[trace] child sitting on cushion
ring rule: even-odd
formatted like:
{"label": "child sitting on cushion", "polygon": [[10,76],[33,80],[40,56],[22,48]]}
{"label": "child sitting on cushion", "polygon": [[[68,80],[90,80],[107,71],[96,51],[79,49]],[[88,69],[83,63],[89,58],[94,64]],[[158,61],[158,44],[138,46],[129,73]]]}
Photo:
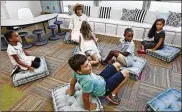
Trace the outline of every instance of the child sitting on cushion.
{"label": "child sitting on cushion", "polygon": [[96,108],[96,104],[92,103],[89,99],[89,95],[98,96],[106,96],[107,100],[108,100],[114,104],[119,105],[121,100],[117,95],[117,94],[126,81],[128,80],[129,76],[129,72],[126,70],[119,71],[120,67],[121,67],[119,63],[115,63],[108,66],[98,75],[92,73],[92,66],[85,55],[80,54],[76,54],[68,60],[69,65],[74,71],[74,73],[70,83],[70,87],[67,91],[68,94],[72,96],[75,92],[75,85],[77,81],[80,85],[82,89],[82,93],[83,102],[85,109],[89,110],[93,110]]}
{"label": "child sitting on cushion", "polygon": [[95,36],[91,29],[90,25],[87,21],[83,21],[81,26],[79,38],[79,50],[80,50],[79,52],[88,55],[86,56],[91,56],[92,60],[90,62],[91,65],[95,65],[99,63],[99,59],[101,59],[101,58],[97,45],[97,41]]}
{"label": "child sitting on cushion", "polygon": [[101,61],[101,64],[105,65],[110,63],[112,62],[108,62],[114,57],[116,58],[116,60],[125,66],[129,67],[132,66],[134,53],[135,47],[135,45],[132,39],[133,39],[134,32],[133,31],[131,28],[126,28],[124,32],[124,37],[125,37],[123,41],[121,41],[120,46],[121,44],[121,48],[120,51],[116,50],[111,50],[106,58],[106,59]]}
{"label": "child sitting on cushion", "polygon": [[88,21],[88,19],[86,15],[84,14],[83,13],[83,8],[84,6],[82,4],[76,3],[73,8],[73,12],[74,10],[75,14],[73,14],[70,21],[69,28],[70,29],[66,36],[65,37],[64,41],[66,42],[64,43],[79,43],[79,36],[81,25],[83,21]]}
{"label": "child sitting on cushion", "polygon": [[139,53],[145,53],[146,48],[147,49],[151,49],[153,51],[160,49],[162,49],[164,44],[165,36],[165,30],[164,32],[163,28],[165,24],[165,20],[163,18],[159,18],[158,20],[157,18],[149,32],[148,36],[149,38],[153,38],[154,36],[154,41],[143,41],[141,42],[142,46],[141,45],[141,50],[138,50]]}
{"label": "child sitting on cushion", "polygon": [[[40,58],[38,57],[30,56],[29,53],[24,50],[23,51],[22,45],[20,41],[20,38],[18,33],[14,31],[7,31],[4,35],[7,41],[9,42],[7,50],[7,53],[12,64],[16,66],[16,65],[23,70],[35,71],[34,70],[34,68],[38,68],[40,65]],[[14,73],[16,73],[19,71],[14,71]]]}

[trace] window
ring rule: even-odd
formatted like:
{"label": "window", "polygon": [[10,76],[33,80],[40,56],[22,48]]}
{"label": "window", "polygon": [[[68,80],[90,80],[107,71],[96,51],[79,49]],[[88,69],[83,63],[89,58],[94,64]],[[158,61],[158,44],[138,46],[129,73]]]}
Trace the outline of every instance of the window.
{"label": "window", "polygon": [[174,2],[176,1],[172,2],[174,1],[169,2],[165,1],[167,2],[152,1],[151,0],[151,4],[149,10],[152,11],[166,12],[170,11],[175,12],[180,12],[181,14],[181,2]]}
{"label": "window", "polygon": [[64,12],[68,12],[68,5],[75,5],[76,3],[80,3],[80,4],[93,6],[94,5],[94,1],[62,1],[63,3],[63,8]]}
{"label": "window", "polygon": [[120,9],[124,8],[131,9],[136,9],[134,8],[142,9],[143,1],[99,1],[99,6],[110,6],[114,9]]}

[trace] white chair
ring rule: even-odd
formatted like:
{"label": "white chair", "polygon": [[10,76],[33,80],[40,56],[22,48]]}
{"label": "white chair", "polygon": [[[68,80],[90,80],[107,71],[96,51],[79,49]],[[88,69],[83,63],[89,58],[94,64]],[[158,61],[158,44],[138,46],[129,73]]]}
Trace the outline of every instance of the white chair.
{"label": "white chair", "polygon": [[[21,8],[19,9],[18,10],[18,18],[21,20],[26,20],[34,18],[34,17],[30,9],[28,8]],[[38,29],[38,26],[36,24],[36,29]]]}
{"label": "white chair", "polygon": [[28,8],[20,8],[22,9],[18,9],[18,18],[21,19],[29,19],[34,18],[34,17],[30,9]]}
{"label": "white chair", "polygon": [[[21,20],[28,20],[34,18],[34,17],[30,9],[28,8],[20,8],[22,9],[18,9],[18,18]],[[37,35],[38,39],[37,42],[33,43],[36,45],[38,45],[38,46],[47,44],[48,41],[47,40],[42,38],[41,35],[44,31],[42,29],[38,29],[38,27],[36,24],[36,29],[31,32],[36,35]]]}

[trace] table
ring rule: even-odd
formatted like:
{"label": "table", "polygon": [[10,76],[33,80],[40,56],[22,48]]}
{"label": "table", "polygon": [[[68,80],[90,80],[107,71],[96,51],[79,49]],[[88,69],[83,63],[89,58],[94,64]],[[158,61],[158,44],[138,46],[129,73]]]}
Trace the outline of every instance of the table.
{"label": "table", "polygon": [[[54,14],[49,14],[41,15],[37,17],[24,20],[14,19],[2,19],[1,17],[1,27],[11,27],[18,26],[20,27],[30,25],[41,23],[43,24],[44,31],[46,34],[46,28],[44,24],[44,22],[51,20],[56,18],[57,20],[58,13],[52,13]],[[23,38],[22,43],[26,44],[27,43],[25,39],[24,40]]]}
{"label": "table", "polygon": [[24,20],[14,19],[2,19],[1,17],[1,27],[7,27],[20,26],[24,26],[31,25],[35,24],[42,23],[44,28],[45,33],[46,33],[46,29],[44,23],[44,22],[57,18],[58,14],[59,13],[55,13],[51,14],[47,14],[38,16],[34,18]]}

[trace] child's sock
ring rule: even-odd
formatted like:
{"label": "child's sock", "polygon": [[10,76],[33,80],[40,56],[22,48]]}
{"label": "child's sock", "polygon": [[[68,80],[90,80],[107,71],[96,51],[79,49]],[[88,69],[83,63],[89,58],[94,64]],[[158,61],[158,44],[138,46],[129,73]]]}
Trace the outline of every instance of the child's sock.
{"label": "child's sock", "polygon": [[117,95],[112,93],[112,96],[116,96]]}

